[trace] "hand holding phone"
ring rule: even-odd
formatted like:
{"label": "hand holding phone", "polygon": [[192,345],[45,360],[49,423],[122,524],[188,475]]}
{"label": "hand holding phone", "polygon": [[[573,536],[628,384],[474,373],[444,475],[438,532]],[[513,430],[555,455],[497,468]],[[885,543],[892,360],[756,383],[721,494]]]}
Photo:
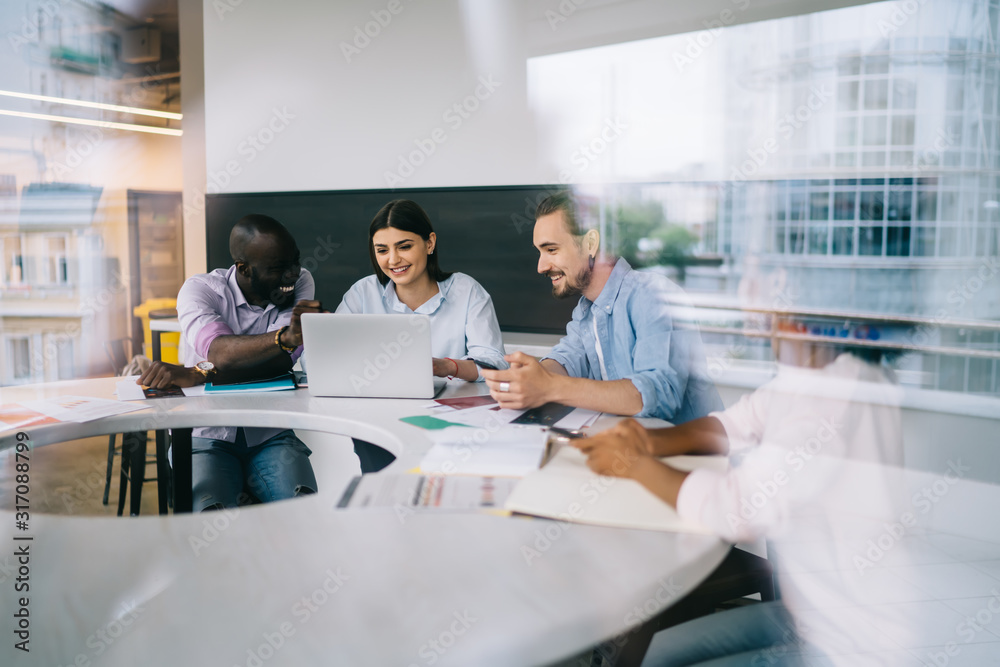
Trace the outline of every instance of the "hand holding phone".
{"label": "hand holding phone", "polygon": [[499,370],[497,367],[485,362],[478,359],[473,359],[474,362],[478,367],[489,370]]}

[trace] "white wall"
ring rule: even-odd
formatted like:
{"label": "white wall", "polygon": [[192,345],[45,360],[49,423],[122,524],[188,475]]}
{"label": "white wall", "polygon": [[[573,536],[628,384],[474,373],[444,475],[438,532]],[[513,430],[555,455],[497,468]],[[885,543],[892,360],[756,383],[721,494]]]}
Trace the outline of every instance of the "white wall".
{"label": "white wall", "polygon": [[[660,0],[569,0],[542,2],[499,0],[365,0],[331,3],[318,0],[289,0],[283,3],[204,1],[205,125],[209,192],[234,192],[521,184],[552,182],[558,177],[551,163],[538,157],[535,126],[526,96],[526,60],[528,56],[693,30],[702,30],[723,18],[730,24],[859,3],[855,0],[805,2],[784,0],[687,0],[667,3]],[[411,174],[399,173],[400,158],[418,150],[417,141],[435,149]],[[464,119],[447,111],[467,99],[474,110]],[[487,96],[482,77],[500,84],[481,102],[470,95]],[[257,137],[262,150],[252,145],[250,137]],[[385,178],[393,170],[401,180]],[[344,55],[345,45],[358,50]],[[430,139],[437,128],[438,143]],[[375,37],[364,36],[366,26]]]}

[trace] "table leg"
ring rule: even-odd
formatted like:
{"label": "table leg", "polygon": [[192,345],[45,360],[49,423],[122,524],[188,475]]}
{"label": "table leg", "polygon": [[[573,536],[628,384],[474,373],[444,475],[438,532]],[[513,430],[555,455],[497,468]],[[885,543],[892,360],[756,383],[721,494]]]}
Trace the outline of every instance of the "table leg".
{"label": "table leg", "polygon": [[158,510],[161,515],[167,514],[170,468],[167,458],[167,432],[164,428],[156,431],[156,460],[157,478]]}
{"label": "table leg", "polygon": [[171,433],[173,472],[174,513],[190,513],[192,509],[192,472],[191,465],[192,443],[191,439],[192,429],[187,428],[183,429],[172,429]]}
{"label": "table leg", "polygon": [[123,462],[126,457],[130,460],[129,469],[129,476],[131,485],[129,497],[130,505],[130,516],[139,516],[141,508],[141,494],[144,481],[146,465],[147,437],[146,432],[130,432],[123,435],[123,447],[122,454]]}

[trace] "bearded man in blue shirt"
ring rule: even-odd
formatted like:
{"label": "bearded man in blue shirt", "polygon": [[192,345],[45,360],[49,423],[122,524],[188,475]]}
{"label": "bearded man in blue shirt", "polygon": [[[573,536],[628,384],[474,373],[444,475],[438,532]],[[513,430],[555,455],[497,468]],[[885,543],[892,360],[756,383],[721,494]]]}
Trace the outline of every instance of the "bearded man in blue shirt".
{"label": "bearded man in blue shirt", "polygon": [[541,360],[519,352],[505,356],[512,368],[501,371],[483,371],[493,396],[503,408],[532,408],[551,402],[620,415],[656,417],[678,424],[700,417],[723,407],[719,394],[706,375],[704,353],[697,329],[674,327],[670,297],[681,297],[683,290],[662,275],[634,270],[624,259],[600,255],[600,233],[594,229],[583,231],[578,222],[577,209],[570,193],[558,193],[539,203],[532,240],[540,255],[537,270],[551,279],[553,295],[558,298],[580,297],[564,338]]}

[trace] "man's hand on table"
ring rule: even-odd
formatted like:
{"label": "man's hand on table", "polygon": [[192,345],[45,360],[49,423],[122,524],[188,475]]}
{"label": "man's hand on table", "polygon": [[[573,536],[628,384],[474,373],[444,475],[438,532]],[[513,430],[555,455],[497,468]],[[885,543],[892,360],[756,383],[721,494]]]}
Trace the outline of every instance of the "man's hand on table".
{"label": "man's hand on table", "polygon": [[501,408],[520,409],[533,408],[554,400],[551,395],[553,386],[560,378],[548,370],[535,358],[521,352],[517,352],[504,357],[510,364],[510,368],[505,370],[482,370],[481,372],[489,387],[491,396],[497,401]]}
{"label": "man's hand on table", "polygon": [[203,384],[206,380],[206,376],[194,368],[171,364],[160,361],[154,361],[138,379],[135,383],[155,389],[164,389],[171,386],[184,387],[191,387]]}
{"label": "man's hand on table", "polygon": [[624,419],[613,427],[588,438],[584,438],[571,441],[573,445],[581,450],[588,458],[588,465],[596,474],[619,477],[634,477],[637,466],[649,461],[655,460],[653,446],[647,431],[635,419]]}
{"label": "man's hand on table", "polygon": [[612,428],[591,437],[570,441],[588,456],[588,465],[596,474],[630,478],[638,482],[663,501],[676,508],[681,487],[689,474],[665,464],[656,458],[654,444],[649,432],[634,419],[625,419]]}

